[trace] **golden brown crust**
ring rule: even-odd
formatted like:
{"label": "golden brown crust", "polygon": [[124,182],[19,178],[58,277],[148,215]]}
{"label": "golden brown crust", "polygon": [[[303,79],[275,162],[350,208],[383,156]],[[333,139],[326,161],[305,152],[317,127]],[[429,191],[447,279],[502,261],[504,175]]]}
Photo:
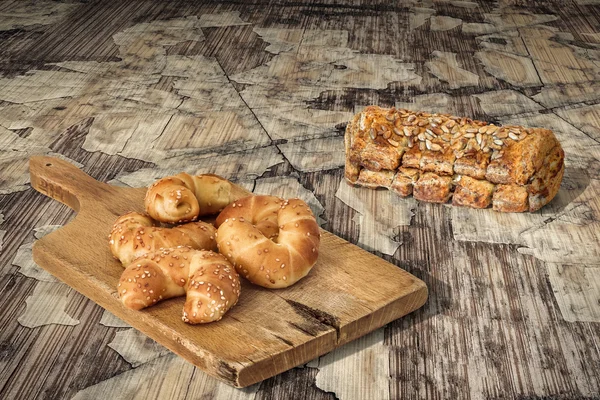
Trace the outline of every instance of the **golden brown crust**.
{"label": "golden brown crust", "polygon": [[[533,211],[548,203],[557,193],[562,177],[564,155],[561,146],[552,132],[546,129],[514,126],[497,126],[483,122],[449,115],[391,109],[369,106],[353,118],[346,130],[346,179],[351,183],[373,188],[386,187],[402,196],[408,195],[412,192],[416,198],[426,201],[442,202],[452,196],[453,186],[448,190],[447,180],[437,178],[459,175],[494,184],[510,185],[500,189],[494,206],[495,210],[521,210],[524,206]],[[475,181],[466,180],[470,184],[457,186],[459,193],[453,204],[481,208],[489,205],[489,185],[481,183],[474,188]],[[418,169],[421,175],[416,184],[403,174],[396,173],[389,184],[389,176],[402,168]],[[513,198],[505,191],[519,186]],[[523,202],[523,190],[529,193],[529,198]],[[434,173],[435,177],[426,173]]]}
{"label": "golden brown crust", "polygon": [[504,149],[501,156],[489,163],[486,173],[486,179],[492,183],[496,183],[525,185],[534,174],[542,168],[542,164],[549,151],[558,144],[558,143],[552,132],[546,129],[533,128],[531,129],[522,129],[520,135],[525,137],[520,140],[511,142],[511,144]]}
{"label": "golden brown crust", "polygon": [[[358,114],[348,126],[350,139],[348,144],[349,150],[349,159],[352,163],[373,171],[388,170],[394,170],[399,166],[406,144],[406,138],[399,139],[399,143],[394,142],[392,138],[394,126],[382,126],[383,131],[380,136],[376,136],[372,128],[365,134],[360,134],[362,125],[364,124],[363,118],[364,114]],[[391,146],[392,142],[396,146]]]}
{"label": "golden brown crust", "polygon": [[452,177],[440,176],[431,172],[423,173],[414,185],[413,192],[415,199],[423,201],[439,203],[446,203],[452,194],[451,190],[452,186]]}
{"label": "golden brown crust", "polygon": [[227,181],[214,175],[201,175],[195,176],[185,173],[181,173],[176,175],[163,178],[154,183],[148,188],[145,198],[145,205],[146,211],[150,216],[158,221],[169,223],[181,223],[195,220],[200,216],[216,214],[233,201],[231,190],[231,184]]}
{"label": "golden brown crust", "polygon": [[456,160],[454,166],[454,170],[456,174],[482,180],[485,179],[486,172],[489,162],[491,154],[490,153],[476,152],[471,152],[470,154],[466,154],[461,158]]}
{"label": "golden brown crust", "polygon": [[358,131],[359,127],[358,122],[360,120],[361,114],[356,114],[351,122],[347,125],[345,137],[344,139],[346,159],[345,164],[345,177],[348,182],[352,184],[355,184],[358,178],[360,170],[360,163],[356,159],[356,154],[360,151],[356,149],[359,145],[355,145],[353,151],[352,143],[358,136]]}
{"label": "golden brown crust", "polygon": [[145,254],[163,248],[170,248],[180,246],[188,246],[194,249],[216,251],[216,229],[213,225],[201,221],[193,222],[172,228],[158,227],[155,221],[145,214],[131,212],[118,218],[113,227],[109,236],[109,243],[112,254],[126,266],[130,264],[132,260]]}
{"label": "golden brown crust", "polygon": [[401,196],[405,197],[409,196],[413,193],[413,189],[415,182],[419,179],[420,169],[400,167],[398,171],[394,178],[390,187],[390,189]]}
{"label": "golden brown crust", "polygon": [[[320,241],[320,231],[312,212],[306,203],[299,199],[284,200],[273,196],[250,196],[237,201],[223,210],[217,219],[218,233],[217,239],[220,252],[230,260],[239,273],[255,284],[268,288],[282,288],[290,286],[307,275],[317,261]],[[260,222],[271,217],[276,215],[277,234],[267,238],[259,226]]]}
{"label": "golden brown crust", "polygon": [[381,187],[388,188],[391,186],[395,173],[394,171],[386,170],[377,171],[373,171],[366,169],[361,169],[358,179],[356,183],[362,186],[373,189]]}
{"label": "golden brown crust", "polygon": [[491,204],[494,185],[488,181],[475,179],[468,176],[458,176],[455,180],[455,185],[456,185],[452,199],[452,204],[458,206],[465,206],[475,208],[487,208]]}
{"label": "golden brown crust", "polygon": [[422,153],[418,146],[415,146],[408,149],[404,154],[402,161],[402,166],[406,168],[411,168],[420,169],[420,161],[422,157]]}
{"label": "golden brown crust", "polygon": [[559,146],[555,146],[547,155],[543,162],[544,168],[542,168],[532,177],[531,182],[528,186],[529,198],[529,210],[532,212],[539,209],[551,201],[555,196],[560,188],[560,186],[564,172],[564,150]]}
{"label": "golden brown crust", "polygon": [[237,303],[240,293],[240,282],[238,274],[230,263],[221,255],[211,251],[195,250],[188,247],[178,247],[169,249],[163,249],[149,253],[136,259],[124,270],[118,285],[118,290],[121,300],[126,307],[137,310],[151,306],[165,299],[186,295],[186,300],[183,312],[183,321],[191,324],[206,323],[220,320],[227,311]]}
{"label": "golden brown crust", "polygon": [[524,186],[498,184],[495,188],[492,200],[493,206],[493,210],[503,212],[523,212],[529,210],[528,201],[528,195],[527,190]]}
{"label": "golden brown crust", "polygon": [[419,162],[419,169],[423,172],[434,172],[439,175],[452,176],[453,174],[453,165],[456,157],[454,153],[453,149],[449,148],[444,151],[435,151],[425,150],[422,154],[422,156]]}

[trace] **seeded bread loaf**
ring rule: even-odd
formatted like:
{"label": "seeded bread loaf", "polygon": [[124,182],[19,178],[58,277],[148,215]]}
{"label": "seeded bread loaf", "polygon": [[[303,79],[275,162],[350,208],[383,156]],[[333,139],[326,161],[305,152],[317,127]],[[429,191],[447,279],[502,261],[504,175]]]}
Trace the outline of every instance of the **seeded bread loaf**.
{"label": "seeded bread loaf", "polygon": [[564,173],[564,151],[552,131],[540,128],[525,128],[517,126],[498,126],[462,117],[369,106],[351,120],[346,129],[345,140],[346,161],[345,176],[349,183],[370,188],[385,187],[402,196],[413,195],[417,200],[444,203],[451,198],[453,205],[481,208],[492,206],[494,210],[504,212],[536,211],[552,200],[558,191]]}

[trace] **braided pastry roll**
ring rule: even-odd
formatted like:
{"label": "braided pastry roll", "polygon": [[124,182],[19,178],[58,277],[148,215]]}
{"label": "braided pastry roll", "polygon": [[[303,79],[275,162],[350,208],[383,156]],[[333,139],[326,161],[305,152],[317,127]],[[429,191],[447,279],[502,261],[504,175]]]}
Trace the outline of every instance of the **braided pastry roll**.
{"label": "braided pastry roll", "polygon": [[273,196],[250,196],[236,201],[224,209],[217,218],[216,223],[218,227],[217,244],[220,252],[230,260],[239,273],[255,284],[268,288],[281,288],[288,287],[307,275],[317,261],[320,241],[320,232],[314,216],[307,204],[299,199],[284,200]]}
{"label": "braided pastry roll", "polygon": [[138,310],[148,307],[166,299],[186,295],[182,320],[191,324],[207,323],[220,320],[227,311],[237,303],[240,293],[240,284],[239,275],[227,260],[221,255],[211,251],[197,250],[187,247],[178,247],[152,252],[134,260],[123,272],[118,287],[120,298],[125,306],[134,310]]}
{"label": "braided pastry roll", "polygon": [[564,172],[564,151],[552,131],[539,128],[525,128],[517,126],[497,126],[484,122],[442,114],[433,114],[397,109],[385,109],[375,106],[369,106],[355,116],[347,127],[345,135],[345,149],[346,153],[345,176],[349,183],[371,188],[384,187],[402,196],[413,195],[417,200],[444,203],[452,198],[452,205],[480,208],[492,206],[494,210],[504,212],[536,211],[552,200],[558,191]]}
{"label": "braided pastry roll", "polygon": [[193,176],[186,173],[181,173],[174,176],[162,178],[149,187],[145,197],[145,204],[146,212],[153,218],[161,222],[178,223],[194,221],[200,216],[218,213],[234,200],[231,190],[231,185],[228,181],[213,175],[205,175]]}
{"label": "braided pastry roll", "polygon": [[116,221],[109,236],[109,241],[111,252],[125,266],[129,265],[135,258],[147,253],[163,248],[168,248],[180,246],[188,246],[195,249],[216,250],[216,229],[213,225],[203,222],[194,222],[171,228],[156,227],[156,222],[146,215],[132,212],[119,217]]}

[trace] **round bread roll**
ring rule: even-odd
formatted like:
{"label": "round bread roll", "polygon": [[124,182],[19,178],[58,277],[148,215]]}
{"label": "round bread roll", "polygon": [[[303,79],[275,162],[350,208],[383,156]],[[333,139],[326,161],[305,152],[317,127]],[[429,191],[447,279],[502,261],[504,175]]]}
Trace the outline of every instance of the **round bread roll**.
{"label": "round bread roll", "polygon": [[272,196],[250,196],[236,201],[225,208],[217,218],[217,245],[221,254],[227,257],[239,273],[253,283],[266,288],[283,288],[288,287],[307,275],[317,261],[320,241],[320,232],[314,216],[307,204],[299,199],[286,200]]}
{"label": "round bread roll", "polygon": [[201,175],[195,176],[184,173],[160,179],[148,188],[145,198],[145,204],[146,212],[153,218],[159,221],[174,224],[196,220],[200,216],[216,214],[233,201],[232,188],[228,181],[215,175]]}

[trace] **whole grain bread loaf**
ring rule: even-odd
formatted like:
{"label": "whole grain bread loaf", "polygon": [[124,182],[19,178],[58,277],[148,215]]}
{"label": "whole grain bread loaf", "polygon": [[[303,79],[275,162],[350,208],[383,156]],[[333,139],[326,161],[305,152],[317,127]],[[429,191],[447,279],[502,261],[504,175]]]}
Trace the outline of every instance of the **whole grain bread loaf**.
{"label": "whole grain bread loaf", "polygon": [[413,195],[418,200],[442,203],[452,200],[453,205],[480,208],[492,206],[494,210],[504,212],[536,211],[551,201],[559,189],[564,170],[564,151],[552,131],[540,128],[527,128],[511,125],[499,126],[463,117],[369,106],[351,120],[347,127],[345,135],[345,149],[346,153],[345,178],[351,184],[372,188],[383,187],[393,191],[401,196]]}

